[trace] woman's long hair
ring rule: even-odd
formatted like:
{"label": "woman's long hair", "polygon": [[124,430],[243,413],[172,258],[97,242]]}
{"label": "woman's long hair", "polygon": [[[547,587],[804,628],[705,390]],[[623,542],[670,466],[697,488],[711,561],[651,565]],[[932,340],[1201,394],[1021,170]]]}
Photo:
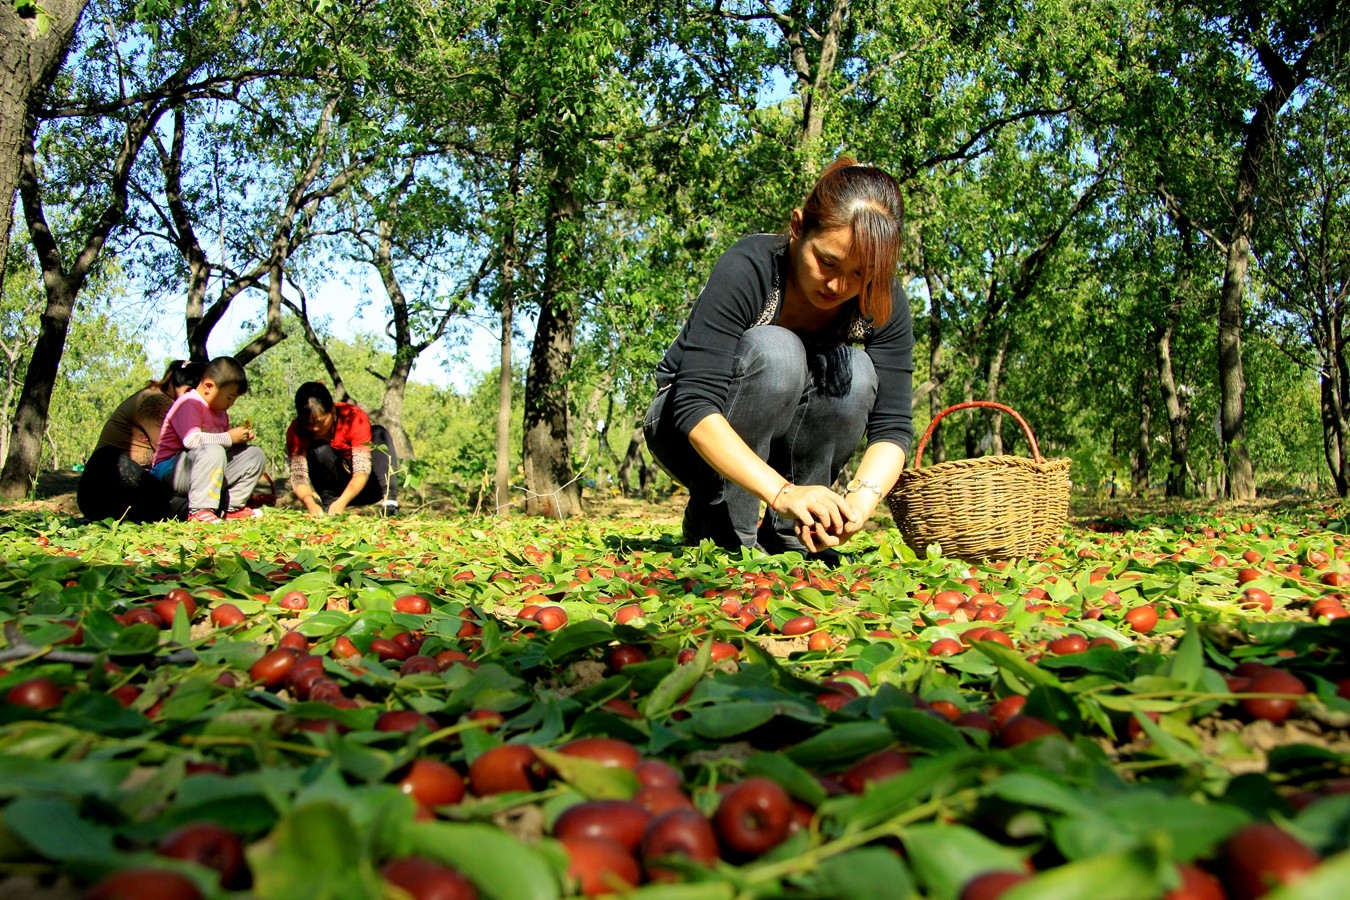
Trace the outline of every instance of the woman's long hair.
{"label": "woman's long hair", "polygon": [[852,251],[857,257],[864,275],[859,297],[859,309],[868,321],[880,324],[889,320],[891,313],[891,284],[897,264],[902,241],[903,201],[898,185],[892,176],[876,166],[859,163],[849,157],[839,157],[820,177],[802,207],[802,237],[814,231],[846,227],[852,232]]}
{"label": "woman's long hair", "polygon": [[157,389],[172,399],[177,397],[178,389],[184,387],[195,388],[200,381],[206,365],[201,362],[191,362],[175,358],[168,366],[162,378],[157,380],[151,379],[145,387]]}
{"label": "woman's long hair", "polygon": [[298,419],[303,423],[311,413],[327,413],[332,411],[334,407],[334,401],[328,388],[320,382],[305,382],[298,388],[294,399],[294,403]]}

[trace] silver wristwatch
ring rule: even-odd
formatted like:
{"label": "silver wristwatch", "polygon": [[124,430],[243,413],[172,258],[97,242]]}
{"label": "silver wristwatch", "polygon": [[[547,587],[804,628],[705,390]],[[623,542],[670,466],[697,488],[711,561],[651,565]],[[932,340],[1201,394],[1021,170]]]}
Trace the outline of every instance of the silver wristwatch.
{"label": "silver wristwatch", "polygon": [[865,488],[873,491],[879,499],[883,493],[880,486],[872,480],[860,479],[855,478],[846,484],[843,493],[843,497],[847,495]]}

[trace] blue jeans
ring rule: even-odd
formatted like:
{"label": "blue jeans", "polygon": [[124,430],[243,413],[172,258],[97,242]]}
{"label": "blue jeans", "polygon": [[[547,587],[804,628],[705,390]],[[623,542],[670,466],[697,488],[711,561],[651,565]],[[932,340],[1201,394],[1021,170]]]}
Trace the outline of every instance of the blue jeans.
{"label": "blue jeans", "polygon": [[[823,353],[810,352],[795,333],[777,326],[759,326],[745,331],[738,345],[724,414],[732,428],[752,450],[788,480],[803,485],[831,485],[862,440],[877,393],[877,378],[872,362],[861,348],[845,345]],[[673,423],[671,399],[680,389],[677,381],[659,391],[644,420],[644,432],[651,453],[667,472],[689,490],[690,498],[684,514],[684,541],[693,545],[708,537],[728,551],[758,543],[768,552],[805,551],[795,532],[795,522],[766,509],[761,522],[762,500],[714,471]]]}

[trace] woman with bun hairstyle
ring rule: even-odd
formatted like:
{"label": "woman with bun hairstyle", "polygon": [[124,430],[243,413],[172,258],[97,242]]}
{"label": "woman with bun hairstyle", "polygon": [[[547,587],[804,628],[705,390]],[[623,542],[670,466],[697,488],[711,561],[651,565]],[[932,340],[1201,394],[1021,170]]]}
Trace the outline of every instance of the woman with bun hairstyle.
{"label": "woman with bun hairstyle", "polygon": [[[683,328],[656,369],[657,393],[643,424],[652,456],[690,492],[683,520],[683,540],[690,545],[708,539],[729,550],[757,545],[771,554],[790,550],[833,561],[838,547],[860,531],[900,475],[912,440],[912,326],[908,298],[895,274],[901,242],[903,203],[896,181],[882,169],[841,157],[823,173],[801,207],[791,212],[786,233],[743,237],[718,259]],[[867,447],[849,484],[836,490],[835,479],[865,438]]]}
{"label": "woman with bun hairstyle", "polygon": [[384,426],[372,424],[367,413],[354,404],[334,401],[328,388],[318,381],[301,384],[295,396],[296,417],[289,426],[286,437],[286,450],[290,468],[291,489],[308,511],[315,515],[337,515],[352,506],[375,505],[381,514],[392,515],[398,512],[397,489],[392,440]]}
{"label": "woman with bun hairstyle", "polygon": [[172,490],[150,474],[149,469],[157,448],[164,419],[175,400],[196,386],[205,367],[204,363],[173,360],[161,379],[150,381],[145,387],[122,402],[114,411],[102,428],[96,448],[87,461],[77,489],[77,501],[83,515],[91,519],[124,519],[134,522],[149,522],[171,518],[184,510],[174,508]]}

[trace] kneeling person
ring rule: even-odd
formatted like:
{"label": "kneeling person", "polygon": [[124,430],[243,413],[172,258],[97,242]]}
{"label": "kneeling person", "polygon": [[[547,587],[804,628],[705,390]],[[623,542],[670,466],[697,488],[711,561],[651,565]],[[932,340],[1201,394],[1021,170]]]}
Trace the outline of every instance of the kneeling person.
{"label": "kneeling person", "polygon": [[341,513],[350,506],[377,505],[383,514],[393,514],[398,510],[396,477],[394,473],[397,465],[390,436],[384,426],[372,424],[367,414],[355,404],[334,401],[327,387],[317,381],[300,385],[295,397],[296,417],[288,428],[286,442],[292,490],[309,512],[316,515]]}

